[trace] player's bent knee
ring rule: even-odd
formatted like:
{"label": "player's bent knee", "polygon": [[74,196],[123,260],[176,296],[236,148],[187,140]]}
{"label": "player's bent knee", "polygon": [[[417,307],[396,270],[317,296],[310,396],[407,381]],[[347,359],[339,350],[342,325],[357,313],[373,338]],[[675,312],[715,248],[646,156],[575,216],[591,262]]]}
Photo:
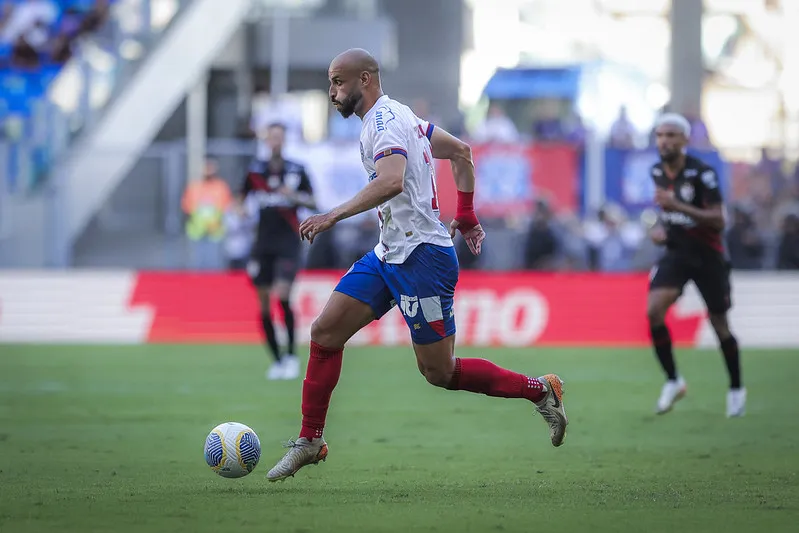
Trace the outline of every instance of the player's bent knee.
{"label": "player's bent knee", "polygon": [[271,297],[276,300],[283,301],[289,300],[290,296],[290,285],[276,285],[271,288],[270,293]]}
{"label": "player's bent knee", "polygon": [[319,316],[311,325],[311,340],[316,344],[327,347],[337,347],[338,345],[334,330],[330,321],[325,320],[323,316]]}
{"label": "player's bent knee", "polygon": [[451,384],[455,369],[455,360],[451,355],[448,357],[439,357],[423,359],[418,359],[417,363],[420,371],[427,381],[432,385],[437,387],[446,388]]}
{"label": "player's bent knee", "polygon": [[428,382],[432,385],[437,387],[446,388],[451,382],[453,373],[451,369],[437,368],[423,368],[425,369],[420,369]]}
{"label": "player's bent knee", "polygon": [[418,368],[427,381],[431,384],[438,387],[446,388],[450,385],[456,366],[456,360],[454,356],[454,335],[429,344],[419,344],[414,340],[414,350],[416,354]]}
{"label": "player's bent knee", "polygon": [[647,315],[650,325],[660,325],[665,322],[666,310],[659,305],[650,303],[647,309]]}
{"label": "player's bent knee", "polygon": [[721,314],[710,313],[709,318],[712,326],[718,337],[723,339],[729,337],[731,334],[726,314],[723,313]]}

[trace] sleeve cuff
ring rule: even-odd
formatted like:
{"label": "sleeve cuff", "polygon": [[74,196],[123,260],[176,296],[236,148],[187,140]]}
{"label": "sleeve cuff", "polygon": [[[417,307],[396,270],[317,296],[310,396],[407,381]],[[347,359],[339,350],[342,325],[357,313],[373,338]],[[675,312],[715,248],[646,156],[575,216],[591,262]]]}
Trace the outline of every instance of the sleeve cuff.
{"label": "sleeve cuff", "polygon": [[374,157],[374,162],[376,162],[380,159],[394,154],[398,154],[404,156],[407,160],[407,152],[405,149],[397,147],[392,147],[377,153]]}

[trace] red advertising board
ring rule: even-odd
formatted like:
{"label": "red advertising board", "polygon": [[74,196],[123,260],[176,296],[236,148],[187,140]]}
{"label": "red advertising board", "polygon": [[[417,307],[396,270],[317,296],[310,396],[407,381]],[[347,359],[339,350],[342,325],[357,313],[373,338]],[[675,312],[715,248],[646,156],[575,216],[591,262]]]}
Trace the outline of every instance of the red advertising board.
{"label": "red advertising board", "polygon": [[[245,275],[80,270],[76,271],[0,271],[0,343],[125,343],[261,343],[258,302]],[[622,346],[649,347],[645,312],[647,280],[646,275],[552,274],[521,272],[496,273],[463,271],[456,291],[455,310],[459,343],[474,346]],[[799,273],[733,272],[733,307],[728,317],[742,346],[749,348],[799,348]],[[704,304],[694,285],[690,283],[667,317],[677,345],[716,349],[718,341],[706,316]],[[298,323],[298,341],[307,343],[312,322],[320,312],[342,273],[338,272],[301,273],[293,295]],[[392,310],[383,319],[368,326],[349,343],[379,346],[409,344],[409,333],[399,310]],[[275,308],[276,330],[283,335],[280,310]]]}
{"label": "red advertising board", "polygon": [[[467,345],[525,346],[539,345],[643,346],[648,344],[648,328],[645,313],[647,278],[643,275],[550,274],[520,273],[499,274],[463,272],[458,285],[455,306],[459,343]],[[129,304],[131,308],[145,307],[154,312],[147,340],[151,342],[258,342],[260,337],[257,299],[245,276],[220,274],[140,273]],[[311,323],[320,311],[339,278],[339,273],[304,273],[295,289],[294,299],[296,306],[300,339],[306,340]],[[352,344],[398,345],[410,343],[407,328],[399,311],[393,310],[381,320],[371,324],[353,340]],[[704,315],[699,311],[680,317],[670,316],[673,338],[679,345],[694,345]]]}
{"label": "red advertising board", "polygon": [[[574,212],[578,209],[579,155],[573,146],[556,144],[480,144],[472,146],[477,178],[477,183],[475,204],[479,215],[500,217],[508,214],[529,211],[537,198],[546,198],[557,211]],[[455,213],[456,189],[449,162],[439,160],[437,168],[437,183],[442,220],[451,219]]]}

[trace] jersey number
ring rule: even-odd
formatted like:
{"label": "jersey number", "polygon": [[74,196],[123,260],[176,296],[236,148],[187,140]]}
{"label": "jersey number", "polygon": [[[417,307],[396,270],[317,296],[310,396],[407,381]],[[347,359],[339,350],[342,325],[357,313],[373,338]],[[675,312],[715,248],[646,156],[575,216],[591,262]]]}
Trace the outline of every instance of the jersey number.
{"label": "jersey number", "polygon": [[435,212],[439,210],[439,204],[435,176],[435,171],[433,166],[432,155],[428,155],[428,151],[426,147],[423,153],[425,162],[428,166],[430,172],[432,189],[432,208]]}

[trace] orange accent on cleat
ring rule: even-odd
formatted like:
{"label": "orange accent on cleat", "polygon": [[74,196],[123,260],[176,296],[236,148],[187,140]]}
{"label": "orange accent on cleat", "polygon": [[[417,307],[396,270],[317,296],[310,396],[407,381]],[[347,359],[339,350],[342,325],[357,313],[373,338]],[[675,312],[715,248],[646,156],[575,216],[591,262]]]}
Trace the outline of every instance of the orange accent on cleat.
{"label": "orange accent on cleat", "polygon": [[312,464],[318,464],[319,462],[320,461],[325,462],[328,454],[328,445],[324,444],[321,448],[317,455],[317,461]]}
{"label": "orange accent on cleat", "polygon": [[548,383],[551,389],[557,397],[558,401],[562,403],[563,395],[563,384],[561,380],[557,375],[553,374],[550,374],[543,376]]}

